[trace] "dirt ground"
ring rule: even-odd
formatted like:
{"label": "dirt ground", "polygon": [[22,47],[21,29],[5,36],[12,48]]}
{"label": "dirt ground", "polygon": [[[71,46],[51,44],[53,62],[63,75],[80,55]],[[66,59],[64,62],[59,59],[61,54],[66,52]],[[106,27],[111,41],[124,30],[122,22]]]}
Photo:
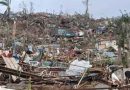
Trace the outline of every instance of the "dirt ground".
{"label": "dirt ground", "polygon": [[[12,89],[15,90],[72,90],[72,87],[70,86],[65,86],[51,85],[34,85],[28,86],[30,85],[23,85],[13,84],[9,84],[8,83],[7,88],[10,88],[12,90]],[[30,87],[31,87],[31,88],[30,89]],[[7,89],[7,90],[8,90],[9,89]]]}

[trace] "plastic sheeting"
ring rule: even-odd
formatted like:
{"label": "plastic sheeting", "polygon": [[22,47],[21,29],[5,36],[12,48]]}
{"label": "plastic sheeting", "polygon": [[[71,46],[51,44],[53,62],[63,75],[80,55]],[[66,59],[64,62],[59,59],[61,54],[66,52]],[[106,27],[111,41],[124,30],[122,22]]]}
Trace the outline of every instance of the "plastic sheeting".
{"label": "plastic sheeting", "polygon": [[119,78],[117,77],[115,73],[111,73],[113,74],[111,75],[113,84],[115,84],[117,81],[120,82]]}
{"label": "plastic sheeting", "polygon": [[72,75],[76,76],[81,75],[83,73],[84,73],[85,70],[91,67],[92,67],[92,64],[91,66],[89,61],[81,60],[77,60],[79,59],[75,60],[72,62],[71,63],[68,69],[66,70],[66,74],[69,75],[74,76]]}
{"label": "plastic sheeting", "polygon": [[0,86],[0,90],[13,90],[15,89],[10,89],[4,88],[7,86]]}

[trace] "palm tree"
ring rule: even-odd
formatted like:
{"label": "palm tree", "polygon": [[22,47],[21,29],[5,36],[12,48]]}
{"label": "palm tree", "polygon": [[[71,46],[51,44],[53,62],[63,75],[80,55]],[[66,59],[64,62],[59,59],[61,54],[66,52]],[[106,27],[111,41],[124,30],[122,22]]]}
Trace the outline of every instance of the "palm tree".
{"label": "palm tree", "polygon": [[7,7],[7,8],[4,14],[5,16],[9,17],[10,13],[10,8],[11,0],[0,0],[0,4],[1,4]]}

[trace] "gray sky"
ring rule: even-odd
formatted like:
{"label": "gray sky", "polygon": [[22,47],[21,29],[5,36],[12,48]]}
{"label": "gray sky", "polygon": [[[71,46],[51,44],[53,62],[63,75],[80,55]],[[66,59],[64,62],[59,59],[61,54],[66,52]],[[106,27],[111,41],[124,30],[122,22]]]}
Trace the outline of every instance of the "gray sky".
{"label": "gray sky", "polygon": [[[85,7],[82,2],[84,0],[16,0],[12,0],[11,6],[11,10],[16,12],[22,9],[20,8],[24,6],[23,5],[19,3],[23,3],[21,2],[24,1],[26,5],[29,9],[30,3],[31,2],[33,2],[34,11],[37,12],[53,12],[58,13],[62,10],[65,13],[74,14],[76,12],[81,13],[81,14],[85,12]],[[96,18],[105,17],[113,17],[121,15],[120,10],[124,11],[125,9],[128,12],[130,12],[130,0],[89,0],[89,13],[90,13],[92,17]],[[1,5],[0,6],[0,12],[3,12],[5,9],[5,7]]]}

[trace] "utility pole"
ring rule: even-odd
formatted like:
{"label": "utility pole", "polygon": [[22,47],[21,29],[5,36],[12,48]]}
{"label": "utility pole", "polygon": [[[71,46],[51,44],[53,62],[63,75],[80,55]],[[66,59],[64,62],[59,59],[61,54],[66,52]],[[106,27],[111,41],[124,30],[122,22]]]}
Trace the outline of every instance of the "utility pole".
{"label": "utility pole", "polygon": [[86,0],[86,14],[88,14],[89,6],[88,8],[89,0]]}
{"label": "utility pole", "polygon": [[15,55],[15,51],[16,45],[15,46],[16,36],[16,21],[14,19],[13,28],[13,33],[12,34],[13,38],[12,36],[13,40],[13,55]]}
{"label": "utility pole", "polygon": [[85,15],[89,17],[89,11],[88,13],[89,9],[89,0],[85,0],[84,2],[83,0],[83,3],[86,7]]}
{"label": "utility pole", "polygon": [[63,13],[62,8],[63,10],[63,5],[60,5],[60,15],[64,14]]}

